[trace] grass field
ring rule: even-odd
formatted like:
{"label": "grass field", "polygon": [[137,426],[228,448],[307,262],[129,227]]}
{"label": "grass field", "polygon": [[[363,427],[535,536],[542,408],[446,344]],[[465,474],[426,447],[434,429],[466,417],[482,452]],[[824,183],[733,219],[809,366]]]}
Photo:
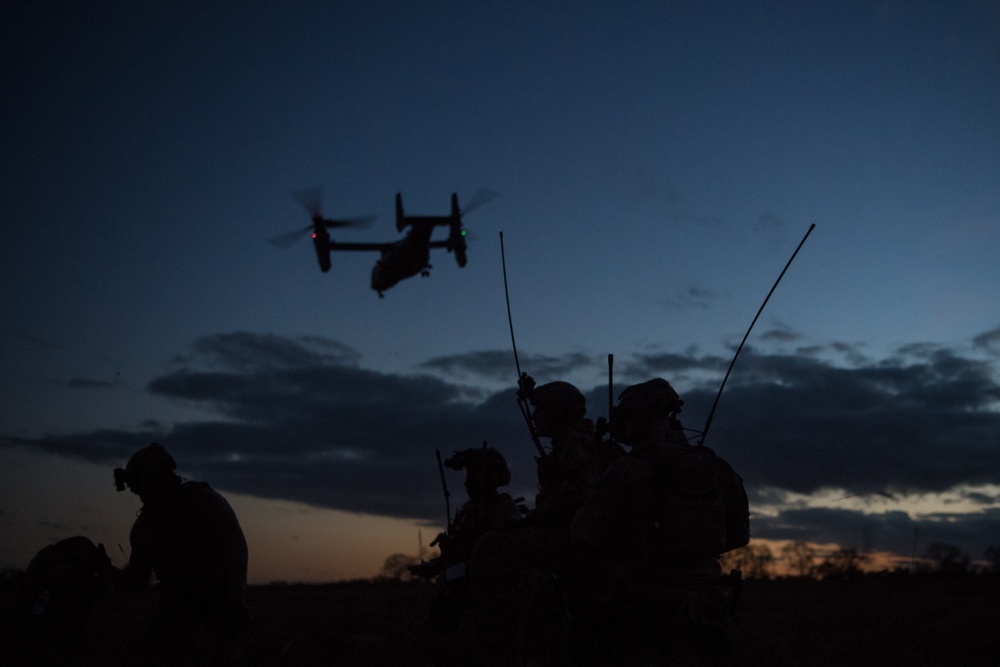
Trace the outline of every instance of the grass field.
{"label": "grass field", "polygon": [[[763,666],[869,665],[874,666],[1000,665],[1000,642],[996,630],[1000,616],[1000,578],[968,577],[947,580],[933,577],[866,578],[834,582],[803,580],[749,581],[728,631],[734,645],[734,665]],[[414,630],[425,615],[436,591],[427,584],[351,582],[325,585],[275,585],[250,587],[247,596],[256,618],[252,632],[234,665],[431,665],[418,648]],[[143,631],[155,613],[156,602],[152,591],[139,596],[108,590],[95,604],[83,636],[65,647],[51,641],[42,642],[8,622],[0,655],[0,665],[130,665],[157,662],[142,646]],[[181,662],[192,665],[219,664],[219,659],[196,653]],[[14,607],[15,591],[7,586],[3,607],[8,614]]]}

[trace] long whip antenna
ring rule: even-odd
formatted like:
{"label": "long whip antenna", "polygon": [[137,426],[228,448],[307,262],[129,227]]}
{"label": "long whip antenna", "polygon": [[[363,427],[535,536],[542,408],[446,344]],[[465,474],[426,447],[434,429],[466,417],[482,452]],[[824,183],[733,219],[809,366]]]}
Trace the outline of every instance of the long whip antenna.
{"label": "long whip antenna", "polygon": [[698,444],[703,445],[706,439],[718,404],[727,380],[744,345],[752,329],[774,291],[808,237],[816,226],[813,222],[791,256],[768,293],[740,343],[725,375],[716,396]]}
{"label": "long whip antenna", "polygon": [[[503,238],[503,232],[499,231],[504,287],[509,326],[516,369],[518,374],[519,389],[523,380],[528,380],[526,374],[521,372],[517,352],[511,313],[508,287]],[[530,408],[527,400],[519,390],[517,403],[528,428],[532,440],[535,445],[540,457],[545,458],[546,454],[540,442],[530,415]]]}
{"label": "long whip antenna", "polygon": [[516,369],[519,379],[521,376],[521,372],[519,364],[511,313],[506,269],[503,237],[503,233],[501,230],[499,234],[500,240],[501,254],[504,286],[506,305],[510,333]]}

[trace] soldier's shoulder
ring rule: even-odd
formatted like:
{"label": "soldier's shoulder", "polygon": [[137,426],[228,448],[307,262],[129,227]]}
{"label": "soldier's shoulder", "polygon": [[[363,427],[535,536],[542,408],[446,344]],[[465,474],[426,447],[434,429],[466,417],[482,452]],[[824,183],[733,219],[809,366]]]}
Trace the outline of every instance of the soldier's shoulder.
{"label": "soldier's shoulder", "polygon": [[181,488],[182,494],[189,498],[194,498],[208,500],[224,500],[224,497],[207,482],[197,481],[187,481],[182,483]]}
{"label": "soldier's shoulder", "polygon": [[184,492],[191,493],[215,492],[207,482],[187,480],[181,483],[181,488]]}
{"label": "soldier's shoulder", "polygon": [[223,495],[214,489],[207,482],[189,481],[181,485],[182,504],[190,511],[211,511],[224,512],[231,511],[230,505]]}
{"label": "soldier's shoulder", "polygon": [[637,471],[647,467],[647,462],[643,459],[630,453],[626,453],[615,460],[607,467],[602,476],[602,483],[626,480],[636,474]]}

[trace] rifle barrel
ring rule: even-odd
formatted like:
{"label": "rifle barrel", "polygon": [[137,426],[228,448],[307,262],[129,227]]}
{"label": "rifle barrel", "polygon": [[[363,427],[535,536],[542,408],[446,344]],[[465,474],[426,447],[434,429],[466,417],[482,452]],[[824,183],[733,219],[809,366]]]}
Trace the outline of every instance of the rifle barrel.
{"label": "rifle barrel", "polygon": [[447,532],[449,535],[452,531],[452,518],[450,510],[450,493],[448,489],[443,465],[440,450],[436,448],[436,456],[445,499],[447,520],[446,523]]}

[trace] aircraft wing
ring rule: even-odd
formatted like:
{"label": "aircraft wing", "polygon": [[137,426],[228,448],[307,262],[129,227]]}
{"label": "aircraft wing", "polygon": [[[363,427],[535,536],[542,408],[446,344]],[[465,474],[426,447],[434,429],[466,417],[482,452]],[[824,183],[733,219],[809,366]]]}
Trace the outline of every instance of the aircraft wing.
{"label": "aircraft wing", "polygon": [[360,243],[338,242],[331,242],[329,245],[330,250],[357,251],[383,251],[392,245],[392,243]]}

